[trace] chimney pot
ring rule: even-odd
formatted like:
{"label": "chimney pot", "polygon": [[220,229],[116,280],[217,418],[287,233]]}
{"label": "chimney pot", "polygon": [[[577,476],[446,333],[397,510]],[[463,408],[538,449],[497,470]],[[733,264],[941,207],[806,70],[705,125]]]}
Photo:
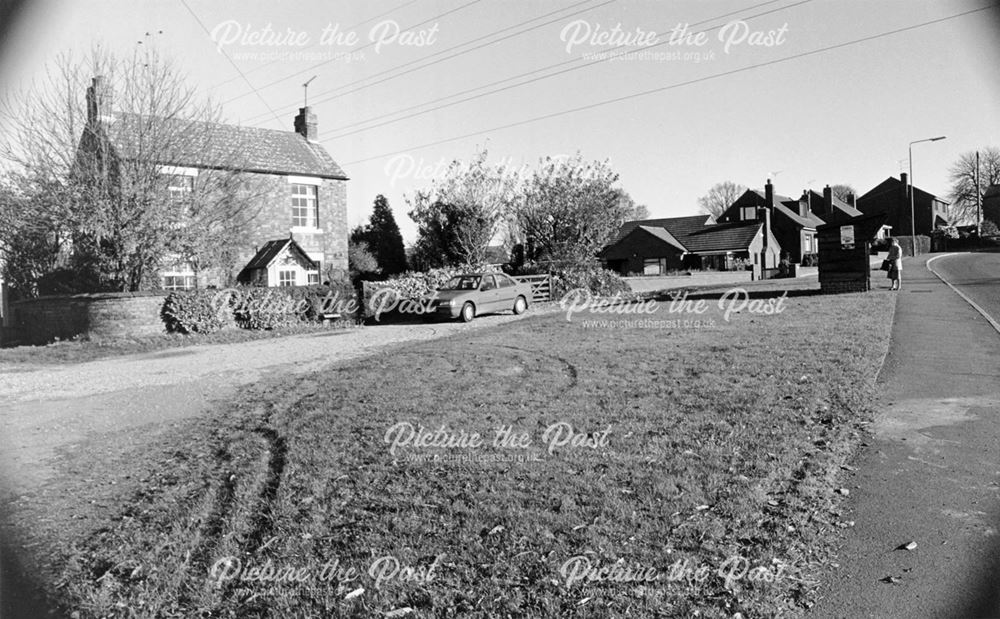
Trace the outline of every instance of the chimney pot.
{"label": "chimney pot", "polygon": [[318,141],[318,124],[316,115],[312,112],[311,107],[307,106],[299,109],[299,113],[294,120],[294,130],[305,138],[310,141]]}
{"label": "chimney pot", "polygon": [[92,78],[92,82],[86,93],[87,109],[87,118],[89,124],[94,124],[99,121],[109,121],[111,112],[111,99],[110,90],[106,80],[103,75],[97,75]]}

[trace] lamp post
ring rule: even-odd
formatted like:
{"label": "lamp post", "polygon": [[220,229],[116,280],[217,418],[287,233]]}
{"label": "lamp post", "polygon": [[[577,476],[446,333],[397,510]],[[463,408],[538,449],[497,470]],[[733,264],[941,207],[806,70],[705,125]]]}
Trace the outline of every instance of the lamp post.
{"label": "lamp post", "polygon": [[946,136],[940,136],[938,137],[930,138],[913,141],[909,143],[909,189],[910,205],[911,227],[911,241],[913,254],[915,257],[917,252],[916,245],[915,223],[914,206],[913,179],[912,152],[912,146],[917,143],[938,141],[946,138]]}

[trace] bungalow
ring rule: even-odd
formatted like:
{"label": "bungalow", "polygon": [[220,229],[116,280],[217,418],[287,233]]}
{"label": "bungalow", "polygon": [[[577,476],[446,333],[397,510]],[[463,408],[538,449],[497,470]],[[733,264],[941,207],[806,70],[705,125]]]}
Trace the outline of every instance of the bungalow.
{"label": "bungalow", "polygon": [[[301,108],[293,123],[294,131],[286,131],[129,114],[111,110],[111,91],[105,80],[98,75],[87,90],[88,115],[78,157],[82,161],[110,160],[114,167],[126,161],[140,159],[138,154],[150,146],[143,143],[143,132],[155,131],[186,136],[166,152],[157,152],[154,161],[171,197],[198,196],[199,178],[217,170],[239,172],[256,184],[260,198],[250,229],[242,238],[231,238],[227,251],[235,257],[231,269],[201,269],[177,254],[168,257],[159,268],[160,286],[169,290],[230,284],[236,272],[255,282],[276,286],[287,282],[291,272],[301,267],[307,271],[303,278],[295,274],[296,283],[318,283],[327,273],[346,270],[348,229],[346,195],[346,174],[318,141],[318,118],[308,106]],[[270,276],[273,261],[290,257],[297,267]],[[269,267],[261,266],[266,257]],[[261,277],[261,269],[269,274]]]}
{"label": "bungalow", "polygon": [[[856,208],[866,215],[881,213],[886,213],[885,224],[892,227],[898,235],[909,235],[911,231],[911,204],[907,173],[901,173],[899,180],[891,176],[857,199]],[[948,226],[949,212],[949,204],[926,191],[913,187],[913,195],[912,204],[915,223],[913,227],[917,235],[928,235],[939,226]]]}
{"label": "bungalow", "polygon": [[761,263],[768,269],[776,268],[781,247],[769,228],[770,215],[763,215],[759,221],[716,223],[707,214],[682,217],[629,221],[622,225],[616,241],[602,250],[599,256],[608,268],[624,275],[637,274],[657,275],[681,269],[738,270],[752,268],[759,278]]}

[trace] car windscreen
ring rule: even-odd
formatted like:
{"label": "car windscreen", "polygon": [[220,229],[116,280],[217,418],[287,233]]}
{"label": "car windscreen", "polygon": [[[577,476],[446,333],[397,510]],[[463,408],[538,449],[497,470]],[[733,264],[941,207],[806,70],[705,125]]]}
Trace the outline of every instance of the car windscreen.
{"label": "car windscreen", "polygon": [[480,276],[457,276],[452,278],[445,284],[438,290],[478,290],[480,283]]}

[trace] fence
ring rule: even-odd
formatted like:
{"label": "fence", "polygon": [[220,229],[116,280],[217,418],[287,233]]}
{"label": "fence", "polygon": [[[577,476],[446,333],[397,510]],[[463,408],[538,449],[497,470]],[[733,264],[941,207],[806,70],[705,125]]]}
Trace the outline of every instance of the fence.
{"label": "fence", "polygon": [[551,300],[551,275],[546,274],[536,275],[518,276],[514,278],[523,283],[528,283],[531,285],[532,297],[532,302],[543,302]]}

